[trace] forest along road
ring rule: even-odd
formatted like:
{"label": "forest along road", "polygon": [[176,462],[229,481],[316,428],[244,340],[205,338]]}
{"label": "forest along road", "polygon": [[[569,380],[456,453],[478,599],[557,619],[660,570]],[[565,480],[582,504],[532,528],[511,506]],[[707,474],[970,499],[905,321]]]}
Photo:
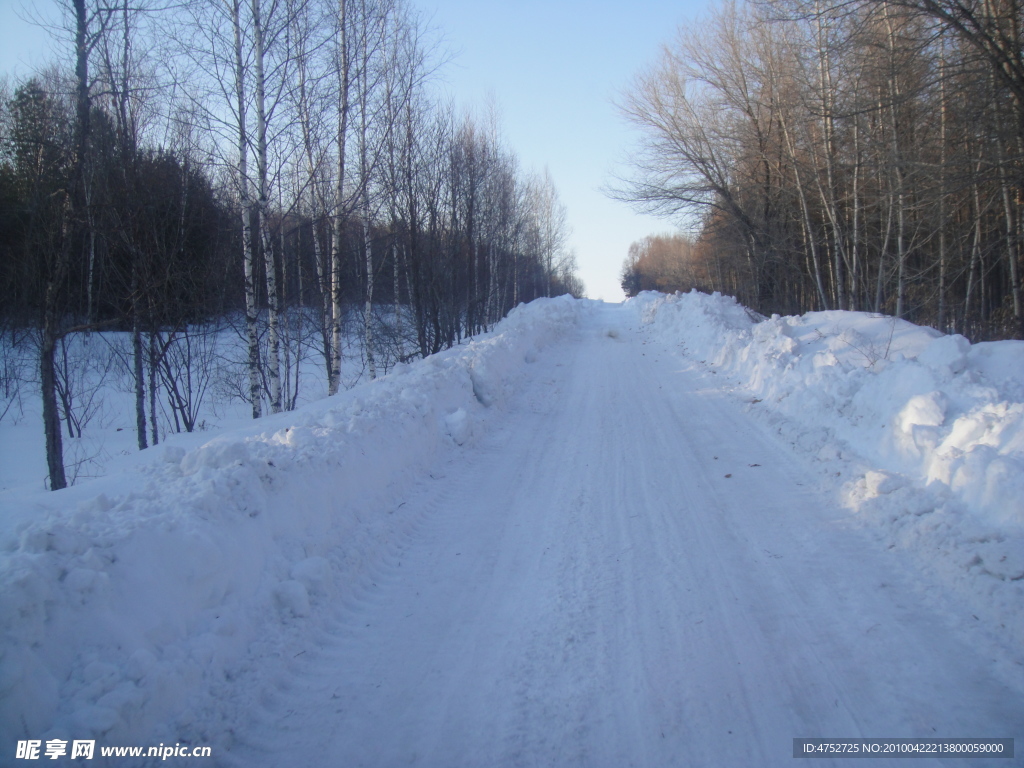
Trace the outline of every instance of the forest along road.
{"label": "forest along road", "polygon": [[[793,737],[1023,737],[1021,693],[1001,683],[987,655],[922,604],[906,564],[844,521],[848,515],[817,490],[813,472],[743,412],[742,404],[706,384],[708,376],[644,337],[626,307],[599,307],[578,333],[542,353],[510,409],[407,500],[423,510],[422,522],[360,598],[346,605],[284,665],[259,705],[250,703],[228,761],[239,765],[438,766],[793,766]],[[974,760],[940,765],[1020,765],[1020,760]],[[876,759],[872,765],[906,765],[905,761]],[[815,758],[813,766],[847,763]]]}

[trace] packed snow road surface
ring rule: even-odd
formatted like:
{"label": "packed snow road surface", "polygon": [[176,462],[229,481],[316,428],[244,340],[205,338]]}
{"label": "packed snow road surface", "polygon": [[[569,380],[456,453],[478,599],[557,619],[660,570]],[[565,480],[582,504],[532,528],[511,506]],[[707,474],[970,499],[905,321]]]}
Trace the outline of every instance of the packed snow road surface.
{"label": "packed snow road surface", "polygon": [[[793,737],[1015,737],[1024,748],[1024,699],[1003,672],[1010,661],[960,623],[963,605],[941,611],[907,561],[855,527],[810,470],[703,372],[647,333],[627,306],[594,307],[566,337],[543,350],[500,414],[467,439],[454,419],[453,435],[465,438],[403,494],[401,514],[412,520],[343,604],[316,604],[309,627],[258,663],[260,674],[242,675],[216,714],[234,737],[218,754],[225,765],[475,766],[791,766]],[[941,761],[943,765],[1021,764],[1019,760]]]}

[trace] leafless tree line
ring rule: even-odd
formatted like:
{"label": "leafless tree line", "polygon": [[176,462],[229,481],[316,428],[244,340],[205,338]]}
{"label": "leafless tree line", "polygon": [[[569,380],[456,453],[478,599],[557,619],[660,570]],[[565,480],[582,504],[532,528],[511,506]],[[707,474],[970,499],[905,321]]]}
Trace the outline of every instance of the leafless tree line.
{"label": "leafless tree line", "polygon": [[[718,5],[704,24],[680,31],[653,68],[639,76],[622,101],[623,111],[645,136],[619,195],[651,211],[684,218],[700,233],[679,250],[680,289],[695,286],[730,292],[760,311],[794,313],[825,308],[884,312],[978,339],[1023,337],[1020,270],[1024,184],[1024,71],[1020,4],[1013,0],[772,0]],[[649,281],[637,252],[622,273],[627,291]]]}
{"label": "leafless tree line", "polygon": [[193,429],[202,391],[190,354],[206,348],[197,327],[213,318],[233,321],[247,348],[244,395],[256,417],[296,406],[301,360],[319,355],[331,394],[343,386],[343,350],[358,333],[356,364],[372,378],[397,362],[433,353],[487,329],[519,302],[566,292],[583,293],[567,243],[566,213],[549,176],[526,175],[502,140],[497,117],[462,114],[435,96],[434,83],[443,58],[421,16],[404,0],[63,0],[71,68],[53,67],[22,83],[6,84],[0,98],[0,212],[0,288],[7,327],[38,327],[40,371],[50,488],[65,487],[57,372],[60,341],[68,335],[110,329],[130,332],[139,449],[159,441],[157,397],[169,400],[177,429]]}

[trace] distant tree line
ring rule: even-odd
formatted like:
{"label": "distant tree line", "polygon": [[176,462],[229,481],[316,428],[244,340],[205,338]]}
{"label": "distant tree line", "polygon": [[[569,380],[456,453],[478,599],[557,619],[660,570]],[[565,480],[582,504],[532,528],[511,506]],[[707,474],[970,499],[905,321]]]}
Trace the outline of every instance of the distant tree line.
{"label": "distant tree line", "polygon": [[1024,338],[1024,313],[1021,306],[1021,251],[1024,234],[1024,52],[1022,5],[1008,0],[771,0],[720,4],[701,24],[682,30],[651,69],[639,76],[622,101],[623,112],[642,131],[642,142],[619,196],[655,213],[685,218],[697,233],[692,242],[675,242],[677,265],[666,271],[663,238],[636,244],[622,272],[626,293],[653,282],[668,289],[708,288],[729,293],[762,312],[798,313],[811,310],[846,309],[887,313],[975,339]]}
{"label": "distant tree line", "polygon": [[697,253],[697,249],[690,237],[682,234],[664,234],[649,236],[640,241],[632,243],[622,269],[621,286],[627,296],[632,297],[643,291],[657,291],[669,293],[694,289],[709,291],[713,290],[713,283],[706,274],[706,266]]}
{"label": "distant tree line", "polygon": [[513,152],[502,143],[497,118],[462,115],[436,98],[431,85],[441,62],[421,17],[404,0],[62,0],[70,66],[54,66],[22,82],[0,81],[0,320],[5,328],[31,329],[38,351],[50,488],[65,487],[57,362],[62,338],[107,329],[130,332],[139,449],[158,441],[156,397],[171,397],[178,428],[192,429],[195,414],[185,393],[170,392],[168,355],[193,326],[219,317],[233,319],[248,348],[245,394],[255,417],[295,406],[301,338],[293,326],[313,320],[313,338],[332,394],[341,386],[343,348],[356,332],[361,341],[358,361],[372,379],[384,365],[433,353],[487,329],[521,301],[583,290],[567,242],[566,213],[549,175],[523,174]]}

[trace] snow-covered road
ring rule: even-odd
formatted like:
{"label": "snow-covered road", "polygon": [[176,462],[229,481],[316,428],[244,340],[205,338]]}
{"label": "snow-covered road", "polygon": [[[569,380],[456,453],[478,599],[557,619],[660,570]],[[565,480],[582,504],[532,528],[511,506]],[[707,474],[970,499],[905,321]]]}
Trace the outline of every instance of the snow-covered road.
{"label": "snow-covered road", "polygon": [[789,766],[793,737],[1019,737],[1024,736],[1024,707],[1020,691],[1001,680],[1000,659],[959,623],[961,607],[940,610],[899,553],[885,552],[821,491],[817,476],[709,380],[644,331],[626,306],[596,307],[576,333],[543,351],[529,378],[475,443],[446,456],[403,500],[416,522],[345,605],[317,606],[316,630],[263,664],[262,673],[235,690],[234,743],[218,756],[228,765],[459,766]]}

